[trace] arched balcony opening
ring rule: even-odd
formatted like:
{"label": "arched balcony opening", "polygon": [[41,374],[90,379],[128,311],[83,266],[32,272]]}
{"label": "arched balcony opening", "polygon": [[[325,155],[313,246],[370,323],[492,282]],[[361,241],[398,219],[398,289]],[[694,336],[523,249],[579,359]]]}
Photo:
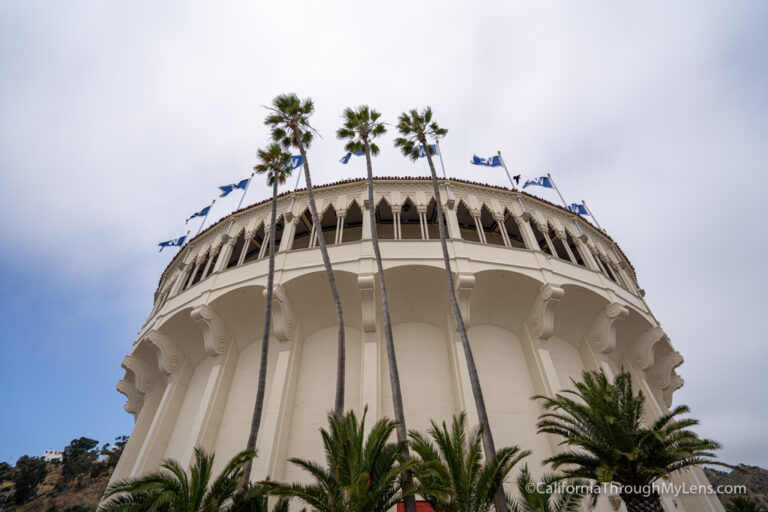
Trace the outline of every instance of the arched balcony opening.
{"label": "arched balcony opening", "polygon": [[601,257],[602,262],[607,272],[607,276],[613,281],[617,283],[619,283],[620,282],[613,269],[611,266],[610,261],[602,256]]}
{"label": "arched balcony opening", "polygon": [[507,209],[504,210],[504,226],[507,232],[511,247],[524,249],[526,248],[523,236],[517,223],[512,213]]}
{"label": "arched balcony opening", "polygon": [[207,255],[201,259],[199,263],[196,263],[192,270],[194,274],[189,284],[190,287],[198,283],[202,279],[203,273],[205,269],[209,259],[208,255]]}
{"label": "arched balcony opening", "polygon": [[222,251],[222,245],[220,245],[214,249],[212,255],[210,256],[211,260],[206,273],[203,278],[204,279],[212,275]]}
{"label": "arched balcony opening", "polygon": [[307,207],[298,217],[294,238],[292,245],[292,249],[302,249],[310,247],[310,238],[313,232],[313,227],[311,215],[309,210]]}
{"label": "arched balcony opening", "polygon": [[586,267],[586,265],[575,243],[574,239],[571,234],[567,229],[566,232],[566,241],[573,255],[576,260],[577,264]]}
{"label": "arched balcony opening", "polygon": [[262,254],[262,250],[264,246],[265,236],[265,228],[263,222],[262,222],[257,229],[253,236],[248,242],[245,249],[245,256],[243,259],[243,263],[248,263],[257,260]]}
{"label": "arched balcony opening", "polygon": [[376,226],[377,234],[379,239],[395,239],[394,216],[391,207],[385,198],[382,198],[376,208]]}
{"label": "arched balcony opening", "polygon": [[548,234],[551,241],[555,249],[557,257],[566,261],[570,261],[568,254],[563,241],[558,235],[551,224],[548,224]]}
{"label": "arched balcony opening", "polygon": [[245,233],[244,231],[239,234],[231,252],[226,267],[226,269],[232,268],[237,266],[239,259],[244,247],[245,243]]}
{"label": "arched balcony opening", "polygon": [[474,219],[469,210],[463,201],[459,201],[457,208],[457,217],[461,238],[467,241],[480,242],[480,239]]}
{"label": "arched balcony opening", "polygon": [[[338,225],[338,218],[335,207],[330,203],[325,210],[320,220],[321,232],[326,245],[331,245],[335,244]],[[319,245],[319,243],[315,243],[311,246]]]}
{"label": "arched balcony opening", "polygon": [[400,215],[401,229],[401,239],[422,239],[422,233],[420,216],[415,205],[411,199],[408,197],[402,206]]}
{"label": "arched balcony opening", "polygon": [[[283,235],[285,231],[285,219],[283,215],[278,217],[275,227],[275,232],[274,251],[276,252],[279,250]],[[268,258],[268,247],[265,247],[264,255]]]}
{"label": "arched balcony opening", "polygon": [[487,244],[504,246],[505,244],[504,239],[501,232],[501,228],[499,224],[495,219],[489,208],[484,203],[481,209],[480,221],[484,232],[485,238]]}
{"label": "arched balcony opening", "polygon": [[362,239],[362,231],[363,217],[362,210],[357,202],[358,201],[353,201],[347,209],[344,219],[342,238],[342,242],[358,241]]}
{"label": "arched balcony opening", "polygon": [[540,230],[536,222],[531,222],[530,225],[532,229],[535,239],[539,249],[547,254],[551,254],[549,246],[544,235]]}
{"label": "arched balcony opening", "polygon": [[428,203],[425,215],[426,235],[428,239],[440,239],[439,230],[439,222],[437,214],[436,201],[432,197]]}

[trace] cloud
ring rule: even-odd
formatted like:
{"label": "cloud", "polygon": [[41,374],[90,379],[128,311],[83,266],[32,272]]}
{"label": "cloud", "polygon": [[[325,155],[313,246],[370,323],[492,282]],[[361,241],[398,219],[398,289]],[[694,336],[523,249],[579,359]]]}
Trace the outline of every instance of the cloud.
{"label": "cloud", "polygon": [[[768,243],[762,226],[766,159],[766,5],[762,3],[549,4],[537,2],[389,2],[385,4],[294,2],[251,3],[155,2],[108,3],[84,1],[60,6],[32,1],[1,4],[0,17],[0,242],[16,262],[44,266],[53,280],[76,285],[97,299],[112,289],[114,302],[131,303],[137,329],[171,251],[157,255],[155,243],[186,233],[185,218],[211,201],[218,186],[247,176],[266,137],[263,106],[277,93],[291,91],[316,99],[315,126],[322,134],[309,153],[316,184],[365,174],[361,163],[337,164],[344,147],[334,136],[343,107],[370,102],[392,124],[401,110],[430,104],[449,133],[442,146],[449,175],[504,185],[504,174],[468,166],[469,156],[502,150],[511,169],[531,177],[550,171],[569,200],[585,199],[637,268],[650,305],[687,361],[680,370],[687,382],[679,395],[703,421],[702,432],[724,442],[727,460],[768,465],[768,449],[760,448],[757,426],[767,421],[765,397],[757,396],[766,355],[759,320],[767,305],[763,259]],[[423,165],[409,163],[389,148],[390,132],[374,169],[377,175],[426,175]],[[238,203],[236,195],[217,201],[209,221],[225,216]],[[267,187],[258,182],[249,190],[249,203],[268,197]],[[722,417],[738,414],[745,435],[738,435]]]}

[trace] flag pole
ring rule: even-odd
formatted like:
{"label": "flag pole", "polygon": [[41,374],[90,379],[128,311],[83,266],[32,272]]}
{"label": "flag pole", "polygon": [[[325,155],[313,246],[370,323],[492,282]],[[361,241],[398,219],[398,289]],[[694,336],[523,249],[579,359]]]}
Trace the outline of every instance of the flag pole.
{"label": "flag pole", "polygon": [[499,149],[498,154],[499,158],[502,165],[509,180],[513,190],[516,190],[515,186],[511,177],[509,173],[506,165],[503,158],[500,150]]}
{"label": "flag pole", "polygon": [[215,198],[214,198],[200,225],[198,231],[195,236],[198,236],[202,230],[204,224],[210,212],[210,210],[214,204],[216,200]]}
{"label": "flag pole", "polygon": [[295,193],[299,185],[299,184],[302,174],[300,170],[297,174],[297,178],[295,187],[294,188],[293,193],[294,193],[291,198],[291,202],[288,211],[291,212],[293,211],[293,207],[295,202]]}
{"label": "flag pole", "polygon": [[[255,175],[255,171],[253,171],[250,177],[242,195],[240,199],[237,207],[235,211],[238,211],[241,207],[245,196],[252,180]],[[231,219],[227,229],[226,234],[228,235],[234,223],[234,219]]]}
{"label": "flag pole", "polygon": [[584,200],[582,200],[582,203],[585,207],[590,216],[594,221],[598,228],[602,231],[604,231],[597,220],[594,216]]}
{"label": "flag pole", "polygon": [[[439,139],[435,139],[436,145],[438,149],[438,155],[440,160],[443,176],[447,181],[447,177],[442,156],[442,151],[440,148]],[[446,183],[447,200],[449,201],[451,200],[451,196],[448,183]],[[429,151],[429,147],[425,147],[425,151]]]}
{"label": "flag pole", "polygon": [[558,194],[563,203],[567,210],[567,204],[565,200],[556,185],[553,179],[552,178],[550,173],[547,173],[547,177],[549,178],[551,184]]}

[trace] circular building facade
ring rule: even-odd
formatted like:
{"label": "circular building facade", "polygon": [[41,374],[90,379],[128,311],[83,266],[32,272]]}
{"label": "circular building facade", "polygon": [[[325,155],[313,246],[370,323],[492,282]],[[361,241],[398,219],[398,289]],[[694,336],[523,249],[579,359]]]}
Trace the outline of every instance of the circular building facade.
{"label": "circular building facade", "polygon": [[[473,424],[478,423],[464,359],[450,307],[438,232],[432,183],[423,178],[393,178],[375,180],[376,226],[369,224],[366,181],[354,180],[314,188],[321,226],[313,226],[304,190],[281,195],[277,207],[275,290],[265,403],[252,479],[299,481],[306,477],[286,460],[295,457],[323,460],[319,431],[333,405],[336,367],[336,318],[317,242],[319,235],[327,242],[342,302],[347,338],[346,408],[359,411],[368,406],[368,424],[393,412],[370,233],[376,228],[380,241],[408,429],[427,430],[430,420],[443,421],[464,410]],[[526,460],[536,474],[542,473],[541,461],[558,451],[557,439],[535,434],[540,405],[529,398],[536,394],[551,395],[570,386],[583,370],[602,369],[611,376],[623,368],[632,372],[636,388],[646,393],[649,421],[668,411],[674,391],[684,383],[675,370],[683,361],[645,303],[634,270],[622,251],[606,234],[569,211],[525,193],[456,180],[440,180],[441,194],[445,206],[449,251],[460,304],[477,366],[497,447],[515,444],[534,453]],[[256,393],[267,279],[270,202],[266,201],[238,211],[204,231],[179,252],[162,275],[151,314],[122,364],[126,372],[116,388],[128,398],[124,408],[136,418],[135,426],[112,480],[134,476],[157,468],[162,458],[173,458],[187,465],[196,445],[216,453],[217,469],[246,445]],[[723,510],[714,494],[663,497],[668,510]],[[673,480],[690,486],[708,484],[698,468]],[[617,510],[618,500],[602,499],[597,510]]]}

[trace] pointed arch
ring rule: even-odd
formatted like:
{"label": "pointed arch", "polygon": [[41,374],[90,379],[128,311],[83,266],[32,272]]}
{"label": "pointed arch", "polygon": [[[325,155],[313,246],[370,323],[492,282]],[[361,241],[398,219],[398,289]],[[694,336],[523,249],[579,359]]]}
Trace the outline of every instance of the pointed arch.
{"label": "pointed arch", "polygon": [[379,239],[395,239],[394,222],[394,215],[391,206],[385,197],[382,197],[376,207],[375,215],[376,219],[376,226],[377,234]]}
{"label": "pointed arch", "polygon": [[427,208],[425,216],[426,226],[427,230],[426,231],[427,238],[432,239],[439,239],[439,222],[437,215],[436,201],[434,197],[431,197],[427,205]]}
{"label": "pointed arch", "polygon": [[410,197],[407,197],[401,208],[400,220],[401,226],[401,239],[421,239],[420,215],[414,202]]}
{"label": "pointed arch", "polygon": [[539,228],[538,223],[534,221],[529,223],[532,229],[536,243],[541,251],[547,254],[551,254],[549,247],[547,243],[544,235]]}
{"label": "pointed arch", "polygon": [[356,200],[354,200],[347,208],[344,219],[344,223],[342,235],[342,242],[358,241],[362,239],[362,231],[363,217],[362,210]]}
{"label": "pointed arch", "polygon": [[586,263],[585,263],[572,235],[568,229],[565,229],[566,238],[566,242],[571,250],[577,263],[582,266],[586,267]]}
{"label": "pointed arch", "polygon": [[511,247],[525,249],[527,248],[522,233],[514,216],[508,208],[505,208],[504,213],[503,221]]}
{"label": "pointed arch", "polygon": [[236,241],[230,254],[229,259],[227,263],[225,268],[228,269],[237,266],[246,241],[245,238],[245,229],[241,228],[234,237]]}
{"label": "pointed arch", "polygon": [[243,264],[246,263],[257,260],[261,253],[265,237],[265,229],[264,222],[262,221],[250,239],[246,242],[245,255],[243,259]]}
{"label": "pointed arch", "polygon": [[[320,232],[316,236],[323,236],[326,245],[333,245],[336,240],[336,233],[338,226],[338,217],[336,211],[336,209],[332,203],[329,203],[326,207],[320,219]],[[317,243],[312,246],[318,245]]]}
{"label": "pointed arch", "polygon": [[457,207],[457,217],[461,238],[467,241],[480,242],[480,238],[477,229],[474,218],[469,209],[463,200],[459,200]]}
{"label": "pointed arch", "polygon": [[308,207],[297,217],[296,226],[293,243],[291,249],[299,249],[308,248],[313,230],[313,226],[311,214]]}
{"label": "pointed arch", "polygon": [[490,208],[484,203],[481,208],[481,213],[480,220],[487,244],[504,246],[505,244],[504,239],[501,232],[501,228],[499,224],[496,220]]}
{"label": "pointed arch", "polygon": [[566,261],[570,261],[568,254],[564,246],[564,242],[559,236],[553,225],[549,222],[547,223],[548,235],[554,247],[556,252],[555,256]]}

